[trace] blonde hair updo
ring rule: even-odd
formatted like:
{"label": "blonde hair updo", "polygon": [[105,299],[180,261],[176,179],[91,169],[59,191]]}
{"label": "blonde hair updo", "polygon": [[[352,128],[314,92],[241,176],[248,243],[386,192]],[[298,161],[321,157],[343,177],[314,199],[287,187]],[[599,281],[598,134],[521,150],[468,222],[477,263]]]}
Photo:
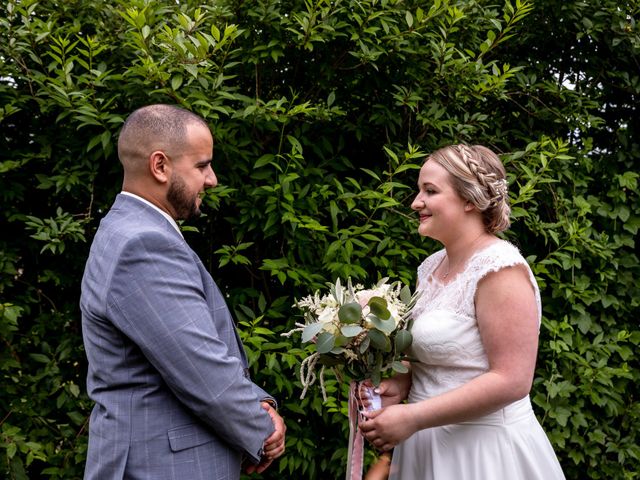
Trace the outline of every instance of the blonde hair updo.
{"label": "blonde hair updo", "polygon": [[445,147],[437,150],[427,157],[425,161],[432,160],[447,170],[451,176],[453,187],[461,198],[472,203],[481,213],[485,227],[489,233],[496,233],[508,229],[510,225],[510,210],[505,169],[499,157],[492,151],[486,147],[479,145],[468,146],[463,144],[458,144]]}

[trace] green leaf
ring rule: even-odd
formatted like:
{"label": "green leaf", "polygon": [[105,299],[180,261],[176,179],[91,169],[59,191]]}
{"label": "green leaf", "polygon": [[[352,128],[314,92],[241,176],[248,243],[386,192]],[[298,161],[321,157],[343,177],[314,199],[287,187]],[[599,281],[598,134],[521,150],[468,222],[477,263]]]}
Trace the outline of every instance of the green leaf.
{"label": "green leaf", "polygon": [[413,26],[414,20],[413,16],[410,11],[407,11],[405,15],[405,20],[407,24],[408,27],[411,28]]}
{"label": "green leaf", "polygon": [[331,91],[328,96],[327,101],[327,106],[330,107],[332,106],[335,101],[335,96],[336,98],[335,91]]}
{"label": "green leaf", "polygon": [[69,390],[71,394],[75,397],[78,397],[79,393],[80,395],[80,390],[77,384],[71,383],[69,386]]}
{"label": "green leaf", "polygon": [[399,330],[396,334],[394,339],[395,347],[396,352],[401,353],[405,352],[412,342],[412,334],[407,330]]}
{"label": "green leaf", "polygon": [[359,351],[362,355],[363,354],[368,350],[371,344],[371,341],[369,336],[367,335],[362,341],[359,346]]}
{"label": "green leaf", "polygon": [[399,361],[394,361],[391,366],[394,371],[401,374],[408,373],[408,367],[403,363]]}
{"label": "green leaf", "polygon": [[38,353],[32,353],[28,355],[30,356],[29,357],[36,361],[40,363],[49,363],[50,359],[46,355]]}
{"label": "green leaf", "polygon": [[326,324],[322,322],[316,322],[318,323],[309,324],[304,327],[301,338],[302,342],[308,342],[314,338],[322,329]]}
{"label": "green leaf", "polygon": [[352,302],[341,306],[338,312],[338,316],[340,321],[345,324],[351,324],[360,322],[362,317],[362,309],[360,305],[356,302]]}
{"label": "green leaf", "polygon": [[358,325],[346,325],[341,328],[341,332],[344,336],[349,338],[354,337],[363,331],[362,327]]}
{"label": "green leaf", "polygon": [[276,157],[272,154],[264,154],[258,159],[254,165],[254,169],[257,169],[261,167],[269,164],[274,161]]}
{"label": "green leaf", "polygon": [[84,424],[86,417],[81,413],[76,411],[72,411],[67,413],[69,417],[76,425],[80,425]]}
{"label": "green leaf", "polygon": [[376,349],[381,351],[388,352],[391,350],[391,344],[389,338],[383,333],[377,330],[373,329],[368,331],[368,337],[371,341],[371,345]]}
{"label": "green leaf", "polygon": [[174,91],[179,89],[183,82],[183,76],[179,74],[173,76],[171,80],[171,84],[172,88]]}
{"label": "green leaf", "polygon": [[375,328],[383,332],[388,335],[394,331],[396,327],[396,323],[394,319],[390,318],[386,320],[383,320],[374,315],[370,315],[366,318],[373,324]]}
{"label": "green leaf", "polygon": [[382,379],[381,377],[381,373],[379,370],[375,370],[371,372],[371,381],[373,384],[376,387],[380,385]]}
{"label": "green leaf", "polygon": [[400,292],[399,296],[401,301],[406,305],[408,305],[411,303],[412,295],[410,288],[406,285],[404,285]]}
{"label": "green leaf", "polygon": [[368,305],[370,308],[372,313],[379,318],[383,320],[386,320],[390,318],[391,314],[388,309],[386,300],[381,297],[374,296],[369,300]]}
{"label": "green leaf", "polygon": [[322,354],[330,352],[334,348],[335,342],[335,336],[328,332],[323,332],[318,335],[316,342],[316,348],[318,352]]}

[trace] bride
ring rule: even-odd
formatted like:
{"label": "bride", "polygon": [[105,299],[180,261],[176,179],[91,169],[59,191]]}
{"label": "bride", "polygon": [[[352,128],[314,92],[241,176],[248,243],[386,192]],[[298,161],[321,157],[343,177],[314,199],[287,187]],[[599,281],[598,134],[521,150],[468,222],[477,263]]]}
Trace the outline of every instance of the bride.
{"label": "bride", "polygon": [[384,408],[364,415],[369,418],[360,424],[364,437],[383,452],[394,448],[390,478],[406,480],[434,479],[439,480],[551,480],[565,478],[554,452],[533,411],[529,398],[536,361],[541,313],[539,289],[530,268],[516,247],[495,235],[508,228],[510,211],[504,167],[495,153],[483,146],[452,145],[438,150],[429,156],[420,170],[417,195],[411,206],[419,215],[419,233],[439,241],[445,248],[428,257],[418,268],[418,288],[423,293],[414,310],[413,343],[409,355],[413,360],[410,373],[384,381],[379,388]]}

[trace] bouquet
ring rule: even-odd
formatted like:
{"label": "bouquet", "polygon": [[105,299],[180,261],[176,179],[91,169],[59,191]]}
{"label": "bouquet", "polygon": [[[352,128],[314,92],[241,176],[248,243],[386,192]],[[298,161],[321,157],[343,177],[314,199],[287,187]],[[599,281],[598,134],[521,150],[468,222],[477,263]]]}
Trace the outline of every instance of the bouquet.
{"label": "bouquet", "polygon": [[[407,373],[408,369],[402,362],[404,353],[411,344],[410,321],[411,312],[417,300],[418,294],[412,294],[409,288],[398,282],[388,283],[388,278],[383,278],[374,287],[367,289],[361,284],[353,285],[349,278],[345,287],[339,278],[334,284],[329,283],[329,292],[323,295],[318,292],[300,299],[293,305],[304,312],[305,323],[296,323],[296,328],[283,335],[288,336],[295,332],[301,332],[302,342],[315,342],[315,351],[302,362],[300,374],[303,388],[301,399],[305,396],[308,389],[319,377],[324,400],[326,401],[326,392],[324,386],[324,371],[326,367],[344,369],[356,382],[369,378],[376,387],[387,372]],[[317,365],[321,366],[320,373],[316,374]]]}
{"label": "bouquet", "polygon": [[[342,369],[351,375],[349,399],[349,441],[346,480],[361,480],[364,450],[363,437],[358,432],[357,400],[360,381],[369,378],[374,385],[379,385],[384,374],[393,371],[405,374],[408,370],[402,362],[405,352],[412,342],[410,327],[411,313],[419,295],[410,293],[410,289],[399,282],[388,283],[388,278],[383,278],[372,288],[366,289],[361,285],[354,285],[349,278],[345,287],[339,278],[334,285],[329,283],[329,293],[322,295],[318,292],[303,298],[293,305],[304,312],[305,323],[296,323],[296,328],[283,335],[288,336],[296,332],[302,332],[302,343],[315,342],[315,352],[303,360],[299,371],[303,388],[301,399],[319,375],[323,398],[326,402],[326,392],[324,386],[324,371],[327,366]],[[371,402],[369,410],[381,408],[380,397],[370,390],[366,393]],[[322,365],[318,376],[315,371],[318,365]]]}

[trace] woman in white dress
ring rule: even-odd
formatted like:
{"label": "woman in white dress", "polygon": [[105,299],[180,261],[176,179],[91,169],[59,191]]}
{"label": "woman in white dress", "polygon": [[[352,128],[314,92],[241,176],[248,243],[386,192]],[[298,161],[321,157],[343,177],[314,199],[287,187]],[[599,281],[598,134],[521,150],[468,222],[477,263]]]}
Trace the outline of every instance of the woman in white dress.
{"label": "woman in white dress", "polygon": [[541,313],[540,296],[534,275],[516,247],[494,235],[508,228],[510,211],[504,168],[496,154],[482,146],[455,145],[440,149],[429,156],[420,171],[418,185],[419,191],[411,206],[420,216],[419,233],[440,241],[445,248],[427,258],[418,269],[418,288],[422,294],[414,312],[411,372],[382,382],[379,388],[384,408],[365,414],[368,418],[360,425],[364,436],[377,448],[385,452],[394,448],[390,479],[405,480],[552,480],[565,478],[554,451],[533,412],[529,398],[536,361]]}

